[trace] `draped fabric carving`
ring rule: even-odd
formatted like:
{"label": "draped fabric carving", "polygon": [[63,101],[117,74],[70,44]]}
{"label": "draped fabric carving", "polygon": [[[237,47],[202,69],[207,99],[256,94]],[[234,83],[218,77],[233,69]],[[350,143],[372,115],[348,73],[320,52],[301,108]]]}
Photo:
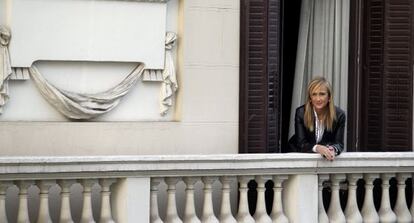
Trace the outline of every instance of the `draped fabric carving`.
{"label": "draped fabric carving", "polygon": [[8,79],[9,79],[12,72],[8,47],[10,41],[11,35],[10,31],[7,27],[3,26],[0,26],[0,115],[2,112],[3,106],[4,106],[9,98],[8,91]]}
{"label": "draped fabric carving", "polygon": [[134,86],[139,79],[144,69],[144,64],[139,64],[121,83],[104,92],[91,94],[86,94],[76,93],[60,89],[47,82],[34,65],[30,69],[30,74],[40,92],[47,101],[60,112],[67,117],[73,119],[91,119],[108,112],[114,108],[119,103],[121,98],[128,93],[132,86]]}
{"label": "draped fabric carving", "polygon": [[166,37],[165,46],[166,52],[164,69],[162,73],[163,81],[161,87],[161,94],[160,92],[161,101],[160,105],[161,115],[165,115],[173,104],[173,97],[178,88],[178,84],[177,81],[175,68],[171,50],[174,46],[176,42],[177,37],[175,33],[171,32],[167,32]]}
{"label": "draped fabric carving", "polygon": [[[30,75],[43,97],[56,109],[68,118],[82,120],[87,119],[91,119],[108,112],[117,106],[123,96],[127,94],[140,78],[144,71],[145,65],[140,62],[135,69],[119,84],[104,92],[89,94],[78,93],[60,89],[47,81],[33,64],[29,69]],[[160,97],[160,111],[161,115],[165,115],[173,104],[173,98],[178,88],[176,73],[172,54],[172,50],[176,42],[177,38],[176,34],[172,32],[166,32],[165,43],[165,62],[163,70],[156,70],[162,72],[162,79]],[[8,99],[8,81],[13,73],[10,61],[8,47],[11,35],[9,29],[0,25],[0,114],[2,113],[2,109]],[[148,68],[146,72],[154,71]]]}

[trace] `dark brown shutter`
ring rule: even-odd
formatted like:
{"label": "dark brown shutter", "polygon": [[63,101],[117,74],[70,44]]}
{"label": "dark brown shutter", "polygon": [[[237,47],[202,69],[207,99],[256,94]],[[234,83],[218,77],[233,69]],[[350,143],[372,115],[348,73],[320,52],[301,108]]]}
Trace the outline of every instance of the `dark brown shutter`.
{"label": "dark brown shutter", "polygon": [[280,47],[280,0],[241,0],[240,49],[240,94],[239,149],[239,153],[253,153],[274,152],[279,151],[279,127],[280,81],[279,49]]}
{"label": "dark brown shutter", "polygon": [[386,133],[384,139],[384,146],[390,150],[399,151],[412,151],[412,140],[413,86],[413,58],[413,12],[414,2],[411,0],[387,0],[385,7],[386,16],[384,46],[385,51],[384,56],[384,91],[387,93],[384,96],[384,108],[386,112],[386,117],[384,121],[384,126]]}
{"label": "dark brown shutter", "polygon": [[[355,62],[356,58],[351,58],[351,65],[360,65],[360,70],[350,67],[351,75],[358,75],[350,77],[350,90],[356,90],[360,92],[360,97],[351,94],[351,100],[357,100],[349,107],[355,110],[354,114],[361,112],[355,117],[351,116],[351,126],[358,128],[357,130],[350,127],[349,131],[357,131],[355,137],[351,137],[350,150],[363,151],[411,151],[412,147],[413,77],[413,61],[412,57],[413,49],[413,0],[368,0],[363,2],[361,9],[363,16],[361,16],[360,40],[356,39],[360,44],[351,44],[351,46],[361,46],[360,51],[351,49],[351,53],[361,52],[361,62]],[[357,117],[359,121],[356,126],[353,126],[352,122]],[[357,148],[352,148],[354,142]],[[354,25],[351,20],[351,27]]]}
{"label": "dark brown shutter", "polygon": [[373,150],[380,150],[383,146],[383,137],[385,133],[383,119],[385,118],[384,101],[384,94],[387,93],[383,91],[384,69],[384,31],[384,0],[368,0],[366,10],[367,10],[366,19],[366,33],[364,42],[366,48],[365,55],[366,53],[362,86],[363,92],[362,104],[363,102],[362,121],[362,127],[361,132],[362,134],[361,149],[370,151]]}

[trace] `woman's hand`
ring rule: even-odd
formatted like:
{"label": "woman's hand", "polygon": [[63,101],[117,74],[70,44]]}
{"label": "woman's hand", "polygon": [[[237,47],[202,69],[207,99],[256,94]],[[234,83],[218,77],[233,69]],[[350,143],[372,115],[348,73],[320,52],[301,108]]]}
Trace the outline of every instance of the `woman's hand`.
{"label": "woman's hand", "polygon": [[328,160],[333,161],[335,158],[335,152],[334,148],[330,146],[318,145],[316,147],[316,151]]}

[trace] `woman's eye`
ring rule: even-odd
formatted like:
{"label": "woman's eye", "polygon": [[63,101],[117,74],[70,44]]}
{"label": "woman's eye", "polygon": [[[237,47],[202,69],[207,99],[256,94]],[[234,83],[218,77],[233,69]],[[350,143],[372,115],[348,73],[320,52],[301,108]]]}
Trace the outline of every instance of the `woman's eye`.
{"label": "woman's eye", "polygon": [[318,93],[312,93],[311,97],[312,95],[312,97],[321,96],[325,96],[328,94],[325,92],[320,92]]}

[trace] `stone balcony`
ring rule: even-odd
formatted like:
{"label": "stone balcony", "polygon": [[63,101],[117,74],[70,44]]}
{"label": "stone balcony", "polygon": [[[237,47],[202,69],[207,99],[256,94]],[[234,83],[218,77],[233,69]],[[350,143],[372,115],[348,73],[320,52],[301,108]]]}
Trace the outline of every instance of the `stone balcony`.
{"label": "stone balcony", "polygon": [[[414,211],[412,200],[411,178],[414,171],[414,153],[344,153],[333,162],[326,161],[316,154],[291,154],[188,155],[166,156],[109,156],[85,157],[0,157],[0,222],[175,222],[316,222],[412,222]],[[246,185],[253,180],[256,184],[254,191]],[[265,184],[270,182],[272,186],[266,189]],[[362,196],[357,186],[362,187]],[[395,196],[390,196],[392,191],[396,191]],[[380,191],[379,195],[373,191]]]}

